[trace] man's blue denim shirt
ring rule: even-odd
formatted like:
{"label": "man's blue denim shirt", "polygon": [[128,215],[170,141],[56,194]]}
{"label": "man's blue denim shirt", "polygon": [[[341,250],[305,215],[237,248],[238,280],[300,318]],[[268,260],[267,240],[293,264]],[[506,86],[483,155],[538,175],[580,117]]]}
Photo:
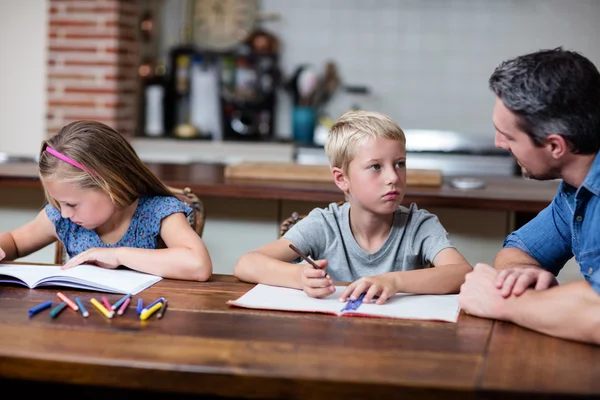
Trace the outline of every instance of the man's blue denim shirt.
{"label": "man's blue denim shirt", "polygon": [[562,181],[551,204],[543,210],[531,221],[507,237],[504,242],[504,247],[511,247],[518,248],[527,253],[537,260],[543,268],[551,272],[556,276],[568,260],[574,256],[580,267],[581,273],[596,292],[600,294],[600,156],[597,154],[588,174],[580,188],[576,188]]}

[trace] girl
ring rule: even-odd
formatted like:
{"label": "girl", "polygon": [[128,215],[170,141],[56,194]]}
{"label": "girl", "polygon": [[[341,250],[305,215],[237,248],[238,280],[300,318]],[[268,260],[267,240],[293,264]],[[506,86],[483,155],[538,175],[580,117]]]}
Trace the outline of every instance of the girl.
{"label": "girl", "polygon": [[[168,278],[207,281],[213,272],[210,256],[202,240],[190,226],[186,218],[192,211],[190,207],[173,196],[169,189],[145,166],[127,140],[113,129],[101,123],[92,121],[77,121],[64,126],[58,134],[43,142],[39,156],[39,173],[48,203],[34,220],[12,231],[0,234],[0,258],[11,260],[28,255],[60,239],[71,259],[62,268],[66,269],[85,263],[107,268],[116,268],[122,265],[132,269]],[[167,248],[157,249],[159,235]]]}

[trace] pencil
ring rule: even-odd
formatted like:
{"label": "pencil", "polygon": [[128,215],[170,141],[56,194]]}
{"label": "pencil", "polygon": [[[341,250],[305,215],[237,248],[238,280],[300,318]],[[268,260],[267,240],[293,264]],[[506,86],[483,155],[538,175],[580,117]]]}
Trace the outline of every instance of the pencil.
{"label": "pencil", "polygon": [[31,317],[43,310],[44,310],[51,307],[52,303],[51,301],[46,301],[34,307],[29,310],[29,317]]}
{"label": "pencil", "polygon": [[114,304],[111,307],[112,310],[116,310],[128,299],[132,296],[131,294],[127,294]]}
{"label": "pencil", "polygon": [[126,311],[131,300],[131,297],[127,297],[129,298],[126,298],[122,305],[120,307],[117,313],[119,315],[123,315],[125,311]]}
{"label": "pencil", "polygon": [[113,316],[115,314],[111,311],[110,311],[103,305],[97,300],[95,298],[91,298],[90,301],[105,317],[111,319]]}
{"label": "pencil", "polygon": [[143,309],[143,299],[141,298],[139,298],[136,310],[137,314],[140,315]]}
{"label": "pencil", "polygon": [[79,307],[79,309],[83,317],[87,318],[89,316],[89,312],[87,311],[85,307],[81,301],[77,296],[75,299],[75,301]]}
{"label": "pencil", "polygon": [[58,298],[67,303],[67,305],[75,311],[78,311],[79,309],[78,305],[65,295],[63,293],[59,292],[58,291],[57,296]]}
{"label": "pencil", "polygon": [[[289,247],[300,256],[303,260],[307,262],[315,268],[321,270],[322,268],[320,267],[312,260],[299,250],[295,245],[291,244],[290,243]],[[327,274],[324,278],[330,279],[330,276]]]}
{"label": "pencil", "polygon": [[50,316],[51,318],[55,318],[66,308],[67,304],[68,303],[63,301],[62,303],[61,303],[57,306],[50,312]]}
{"label": "pencil", "polygon": [[144,309],[140,315],[140,320],[145,320],[149,318],[152,314],[161,308],[163,304],[162,302],[159,302],[155,304],[150,308],[148,309]]}
{"label": "pencil", "polygon": [[157,317],[159,319],[161,319],[166,311],[168,302],[169,301],[165,299],[164,304],[163,302],[162,306],[158,312]]}
{"label": "pencil", "polygon": [[105,308],[110,311],[112,308],[109,302],[105,296],[103,296],[102,295],[101,300]]}

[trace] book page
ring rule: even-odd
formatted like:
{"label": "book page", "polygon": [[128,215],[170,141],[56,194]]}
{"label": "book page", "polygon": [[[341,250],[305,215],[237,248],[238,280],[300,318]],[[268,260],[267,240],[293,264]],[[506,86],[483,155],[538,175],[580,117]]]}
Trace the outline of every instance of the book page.
{"label": "book page", "polygon": [[342,311],[346,304],[338,300],[346,286],[336,286],[336,292],[325,298],[317,299],[308,297],[302,290],[258,284],[234,302],[229,300],[228,304],[240,307],[275,310],[305,312],[325,313],[348,316],[357,316],[428,320],[456,322],[459,314],[458,295],[429,295],[397,294],[382,305],[362,303],[355,311]]}
{"label": "book page", "polygon": [[351,311],[346,311],[344,315],[363,315],[377,317],[383,317],[409,319],[432,320],[451,322],[456,322],[459,314],[458,295],[422,295],[398,293],[381,305],[370,303],[362,303],[357,310]]}
{"label": "book page", "polygon": [[19,278],[27,283],[30,287],[45,286],[60,286],[113,293],[128,294],[136,294],[160,281],[162,277],[127,269],[108,269],[92,265],[83,264],[66,270],[61,270],[59,266],[45,266],[22,264],[0,264],[0,275],[9,275]]}
{"label": "book page", "polygon": [[344,289],[343,286],[336,287],[336,292],[325,298],[319,299],[309,297],[301,290],[260,284],[257,285],[235,301],[229,301],[228,304],[236,306],[249,308],[288,311],[338,314],[346,303],[339,302],[339,298]]}

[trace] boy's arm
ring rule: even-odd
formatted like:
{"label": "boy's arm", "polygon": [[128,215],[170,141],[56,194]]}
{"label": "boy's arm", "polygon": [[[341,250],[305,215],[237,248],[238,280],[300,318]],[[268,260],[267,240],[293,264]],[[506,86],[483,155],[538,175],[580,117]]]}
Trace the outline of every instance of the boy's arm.
{"label": "boy's arm", "polygon": [[440,251],[435,257],[433,261],[434,268],[405,271],[398,271],[370,277],[364,277],[350,284],[341,295],[340,300],[345,301],[349,299],[356,300],[360,294],[366,292],[363,302],[370,303],[374,297],[378,296],[376,304],[382,304],[390,297],[399,292],[423,294],[443,294],[458,293],[461,285],[464,281],[466,274],[473,270],[471,266],[463,256],[454,248],[447,248]]}
{"label": "boy's arm", "polygon": [[234,275],[240,280],[253,283],[261,283],[271,285],[302,289],[302,273],[304,266],[300,264],[294,264],[291,262],[299,257],[289,246],[292,242],[284,237],[277,240],[241,256],[234,268]]}
{"label": "boy's arm", "polygon": [[593,290],[589,283],[583,281],[570,283],[544,290],[528,290],[519,296],[512,295],[507,298],[502,296],[499,289],[494,286],[494,282],[498,273],[494,268],[484,264],[477,264],[473,272],[468,275],[459,295],[459,304],[465,312],[479,317],[506,320],[539,332],[567,339],[600,344],[600,295]]}
{"label": "boy's arm", "polygon": [[458,293],[467,273],[472,272],[472,267],[464,257],[454,248],[447,248],[440,251],[434,258],[432,263],[435,268],[430,268],[407,271],[394,272],[398,292],[403,292],[425,294],[441,294]]}
{"label": "boy's arm", "polygon": [[8,232],[0,233],[0,247],[5,253],[4,260],[14,260],[18,258],[24,257],[48,245],[57,240],[54,226],[47,216],[45,210],[41,210],[38,214],[35,219],[20,227]]}

